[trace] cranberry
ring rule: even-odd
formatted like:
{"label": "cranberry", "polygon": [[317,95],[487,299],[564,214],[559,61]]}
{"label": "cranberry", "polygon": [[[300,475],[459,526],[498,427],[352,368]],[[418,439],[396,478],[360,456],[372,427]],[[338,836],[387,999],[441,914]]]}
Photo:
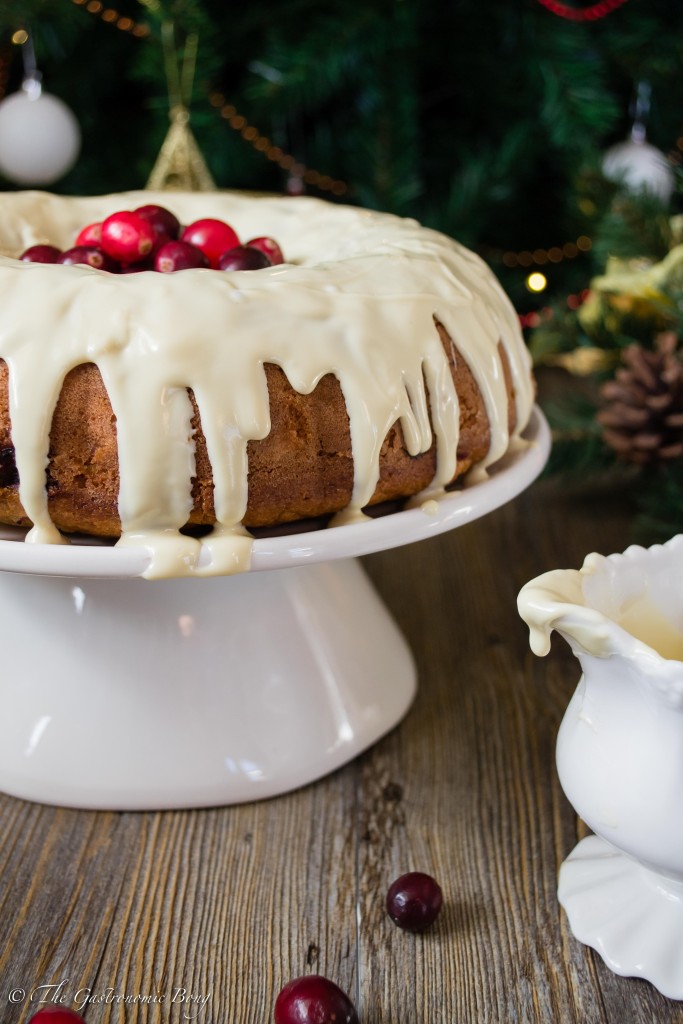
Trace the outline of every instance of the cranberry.
{"label": "cranberry", "polygon": [[102,224],[101,245],[105,252],[116,260],[128,263],[133,263],[145,258],[152,250],[156,236],[152,225],[143,217],[136,213],[128,211],[119,211],[106,218]]}
{"label": "cranberry", "polygon": [[38,1010],[29,1020],[29,1024],[35,1021],[39,1024],[85,1024],[84,1019],[81,1015],[68,1008],[59,1006],[50,1006]]}
{"label": "cranberry", "polygon": [[61,255],[61,250],[51,245],[43,244],[38,244],[30,247],[24,251],[19,259],[26,262],[43,263],[52,264],[56,263]]}
{"label": "cranberry", "polygon": [[86,245],[87,246],[101,246],[102,230],[102,222],[96,222],[83,228],[78,235],[75,241],[76,246]]}
{"label": "cranberry", "polygon": [[154,261],[154,270],[163,273],[168,273],[186,269],[205,268],[209,267],[209,261],[203,252],[192,244],[182,241],[171,241],[162,246],[156,254]]}
{"label": "cranberry", "polygon": [[0,487],[16,486],[19,482],[19,478],[15,460],[15,450],[12,445],[0,448]]}
{"label": "cranberry", "polygon": [[118,265],[115,260],[100,248],[93,246],[76,246],[61,254],[57,262],[61,264],[70,265],[74,265],[81,264],[90,266],[97,269],[113,273],[118,271]]}
{"label": "cranberry", "polygon": [[244,244],[260,251],[266,255],[272,265],[278,265],[284,263],[284,257],[281,248],[275,240],[269,237],[263,236],[252,239]]}
{"label": "cranberry", "polygon": [[276,1000],[274,1011],[274,1024],[360,1024],[355,1008],[346,994],[335,984],[323,976],[311,975],[298,978],[288,983],[280,992]]}
{"label": "cranberry", "polygon": [[239,245],[239,239],[235,231],[226,223],[217,219],[208,218],[195,221],[184,229],[181,236],[182,241],[190,243],[200,249],[208,257],[211,268],[216,268],[220,256],[228,250]]}
{"label": "cranberry", "polygon": [[410,872],[399,877],[390,887],[386,899],[386,908],[389,915],[398,926],[409,931],[420,931],[431,925],[438,915],[442,905],[442,892],[437,882],[429,875],[419,872]]}
{"label": "cranberry", "polygon": [[225,271],[248,270],[255,270],[262,269],[271,265],[270,261],[264,253],[254,248],[238,245],[223,253],[218,260],[217,269]]}
{"label": "cranberry", "polygon": [[180,223],[177,217],[169,210],[156,204],[148,204],[137,208],[134,212],[149,222],[155,233],[154,249],[158,249],[167,242],[178,239],[180,231]]}

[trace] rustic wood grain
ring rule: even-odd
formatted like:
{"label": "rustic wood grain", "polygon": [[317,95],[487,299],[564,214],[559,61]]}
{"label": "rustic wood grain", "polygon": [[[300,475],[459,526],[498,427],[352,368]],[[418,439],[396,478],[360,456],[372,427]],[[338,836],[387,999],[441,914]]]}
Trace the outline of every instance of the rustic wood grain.
{"label": "rustic wood grain", "polygon": [[[363,1024],[552,1024],[683,1024],[683,1006],[665,999],[646,983],[614,976],[594,953],[574,941],[556,899],[556,873],[582,828],[557,782],[553,756],[557,728],[577,681],[577,663],[560,640],[546,660],[531,657],[525,627],[516,614],[516,595],[522,583],[546,569],[580,565],[586,552],[621,550],[629,540],[629,515],[620,497],[580,495],[541,482],[505,508],[439,539],[367,558],[364,564],[413,648],[419,670],[419,695],[404,722],[363,756],[323,781],[267,803],[197,811],[129,814],[73,812],[0,797],[0,1003],[2,1024],[25,1024],[38,1004],[8,1002],[10,990],[60,984],[65,1005],[75,1006],[75,993],[156,998],[148,1004],[91,1003],[82,1010],[88,1024],[179,1024],[199,1008],[170,1000],[178,989],[210,999],[195,1019],[204,1024],[263,1024],[271,1020],[275,994],[289,977],[314,971],[332,977],[355,998]],[[383,911],[386,889],[395,876],[411,868],[429,871],[440,880],[447,899],[433,930],[418,936],[398,931]]]}

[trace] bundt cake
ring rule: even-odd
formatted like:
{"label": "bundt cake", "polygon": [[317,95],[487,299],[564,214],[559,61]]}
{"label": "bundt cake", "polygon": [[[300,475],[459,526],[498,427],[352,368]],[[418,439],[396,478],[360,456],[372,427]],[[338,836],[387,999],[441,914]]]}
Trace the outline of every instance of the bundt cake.
{"label": "bundt cake", "polygon": [[[215,527],[207,539],[213,561],[207,572],[225,573],[249,564],[248,529],[335,514],[337,523],[358,517],[365,506],[422,492],[437,493],[475,464],[484,467],[498,460],[527,422],[534,401],[530,362],[514,310],[490,270],[478,257],[443,235],[408,220],[308,198],[264,198],[225,193],[129,193],[93,198],[68,198],[37,192],[0,195],[0,523],[29,527],[28,542],[61,542],[63,532],[87,533],[152,547],[151,576],[193,572],[200,542],[178,532],[189,525]],[[83,226],[146,203],[163,203],[185,224],[206,216],[228,221],[240,238],[264,235],[278,240],[287,262],[251,271],[191,269],[176,273],[111,274],[88,266],[22,262],[18,257],[27,247],[43,243],[67,249]]]}

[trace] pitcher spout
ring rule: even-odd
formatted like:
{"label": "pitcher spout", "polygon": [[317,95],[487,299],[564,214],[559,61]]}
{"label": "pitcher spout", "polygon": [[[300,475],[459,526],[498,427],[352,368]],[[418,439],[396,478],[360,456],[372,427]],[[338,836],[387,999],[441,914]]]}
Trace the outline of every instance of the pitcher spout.
{"label": "pitcher spout", "polygon": [[646,548],[632,546],[623,553],[606,557],[594,553],[587,556],[581,570],[557,570],[546,573],[524,585],[518,597],[518,612],[529,627],[531,649],[539,656],[549,652],[551,634],[554,629],[564,637],[584,668],[593,659],[611,658],[624,661],[625,678],[636,679],[661,703],[683,710],[683,534],[665,544]]}
{"label": "pitcher spout", "polygon": [[550,651],[551,635],[554,629],[566,639],[575,655],[592,655],[598,657],[607,657],[617,652],[612,627],[614,623],[598,610],[588,606],[583,587],[586,562],[582,570],[556,570],[545,573],[525,585],[518,596],[518,606],[519,614],[529,627],[531,650],[538,656],[544,656]]}

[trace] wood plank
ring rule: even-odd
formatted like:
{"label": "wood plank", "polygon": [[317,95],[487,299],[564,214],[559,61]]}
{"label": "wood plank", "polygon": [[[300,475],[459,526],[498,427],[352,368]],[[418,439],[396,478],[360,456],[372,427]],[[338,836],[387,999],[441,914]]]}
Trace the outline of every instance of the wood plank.
{"label": "wood plank", "polygon": [[[66,980],[62,992],[70,1006],[80,1006],[89,988],[94,996],[158,996],[158,1006],[127,1005],[125,1022],[182,1020],[181,990],[210,998],[201,1021],[259,1022],[270,1019],[274,995],[288,978],[314,969],[334,977],[354,992],[356,931],[353,769],[278,800],[235,808],[153,814],[101,814],[45,808],[4,797],[0,803],[0,817],[9,826],[1,831],[2,895],[0,905],[0,1000],[19,985],[29,991]],[[84,1010],[88,1022],[123,1020],[112,1007],[93,1003]],[[8,1007],[7,1024],[26,1021],[37,1006]]]}
{"label": "wood plank", "polygon": [[[540,483],[511,505],[444,537],[365,559],[366,566],[413,648],[421,676],[416,704],[401,725],[359,760],[320,782],[278,799],[240,807],[154,814],[90,813],[43,807],[0,796],[0,997],[3,1024],[25,1024],[37,1005],[6,1003],[10,988],[64,983],[69,1006],[79,988],[99,995],[158,996],[157,1005],[89,1005],[83,1011],[89,1024],[180,1024],[188,1006],[171,1000],[176,989],[210,999],[197,1019],[204,1024],[263,1024],[271,1019],[276,991],[292,976],[313,971],[333,978],[356,999],[363,1024],[452,1024],[459,1021],[600,1024],[683,1024],[683,1008],[642,982],[618,978],[572,937],[556,900],[556,870],[576,841],[580,825],[560,789],[554,765],[555,734],[578,677],[576,661],[561,641],[543,661],[532,656],[515,603],[519,586],[545,569],[580,565],[588,550],[620,550],[627,544],[629,515],[620,497],[594,499]],[[408,869],[428,870],[440,880],[448,900],[435,929],[419,937],[399,931],[384,914],[385,891],[395,876]]]}

